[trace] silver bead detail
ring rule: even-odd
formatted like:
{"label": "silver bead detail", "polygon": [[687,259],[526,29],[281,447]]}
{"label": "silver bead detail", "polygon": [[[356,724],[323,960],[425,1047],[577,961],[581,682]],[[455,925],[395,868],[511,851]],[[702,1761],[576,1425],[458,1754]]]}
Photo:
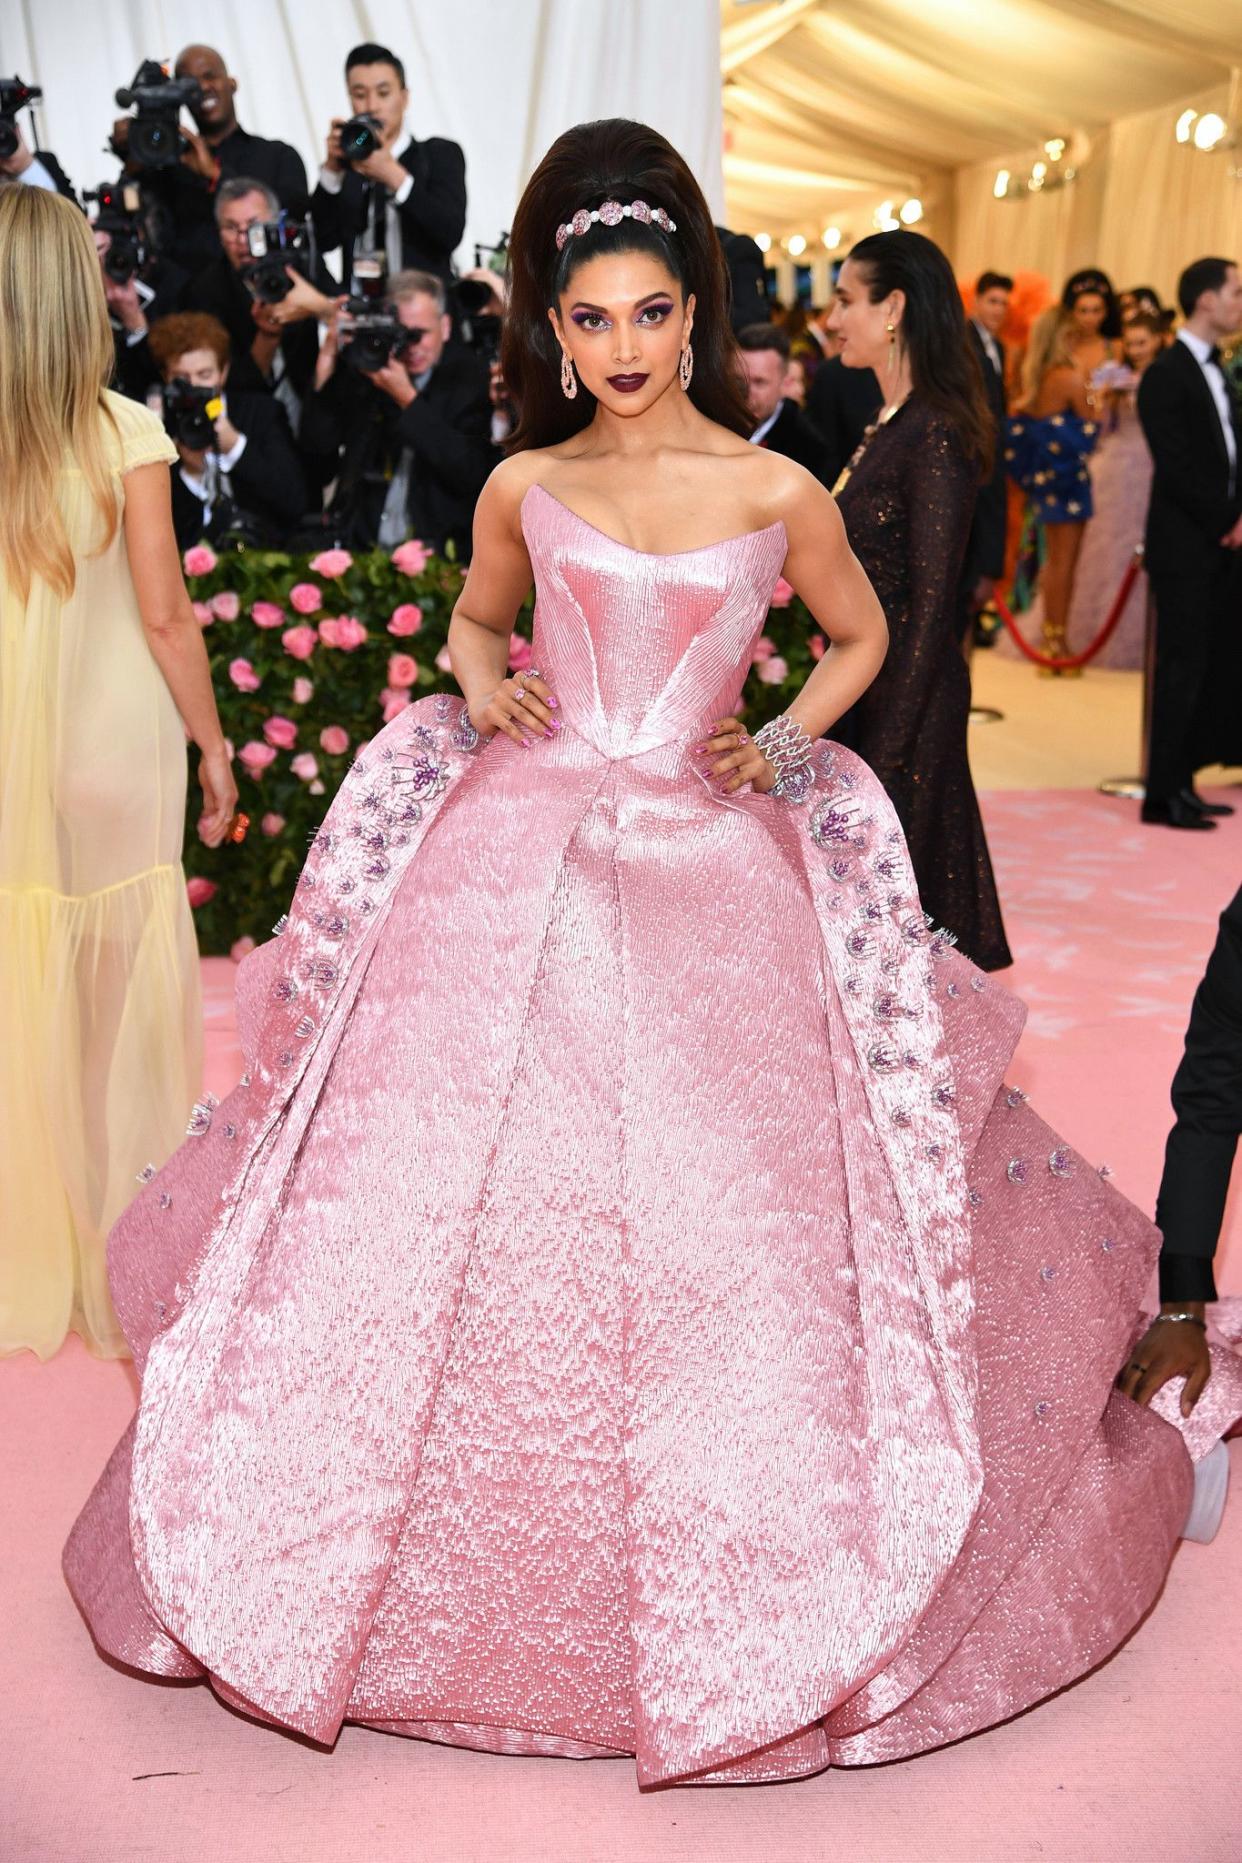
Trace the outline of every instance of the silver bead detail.
{"label": "silver bead detail", "polygon": [[1006,1174],[1009,1181],[1017,1185],[1022,1185],[1026,1182],[1029,1170],[1028,1161],[1020,1158],[1014,1158],[1009,1163]]}

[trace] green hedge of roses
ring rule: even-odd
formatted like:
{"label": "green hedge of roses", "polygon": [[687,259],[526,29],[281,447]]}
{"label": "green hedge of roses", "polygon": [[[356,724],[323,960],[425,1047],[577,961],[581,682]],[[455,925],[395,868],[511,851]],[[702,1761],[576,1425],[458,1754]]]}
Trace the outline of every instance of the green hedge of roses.
{"label": "green hedge of roses", "polygon": [[[289,902],[309,843],[350,763],[370,737],[412,700],[440,690],[457,692],[446,658],[447,629],[464,574],[460,564],[430,555],[416,540],[391,553],[330,550],[311,557],[243,549],[217,554],[203,544],[185,552],[187,585],[207,644],[223,727],[234,753],[241,808],[252,820],[245,843],[209,850],[194,831],[201,804],[193,746],[185,844],[189,894],[203,954],[242,953],[263,941]],[[826,645],[804,607],[781,582],[745,688],[744,705],[752,730],[782,710],[800,688]],[[515,671],[530,661],[531,605],[528,601],[512,637],[510,667]]]}

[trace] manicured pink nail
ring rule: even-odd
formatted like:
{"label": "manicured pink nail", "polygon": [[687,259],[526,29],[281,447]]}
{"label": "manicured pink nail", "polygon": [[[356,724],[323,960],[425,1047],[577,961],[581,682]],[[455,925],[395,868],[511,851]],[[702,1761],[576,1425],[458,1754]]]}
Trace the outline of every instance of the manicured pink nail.
{"label": "manicured pink nail", "polygon": [[705,743],[701,743],[693,747],[693,754],[700,755],[706,753],[710,747]]}
{"label": "manicured pink nail", "polygon": [[556,732],[560,731],[562,727],[562,722],[556,718],[549,721],[549,730]]}
{"label": "manicured pink nail", "polygon": [[554,709],[558,709],[558,700],[553,696],[548,696],[547,703],[550,708]]}
{"label": "manicured pink nail", "polygon": [[532,743],[531,739],[527,737],[524,737],[520,740],[523,747],[530,748]]}

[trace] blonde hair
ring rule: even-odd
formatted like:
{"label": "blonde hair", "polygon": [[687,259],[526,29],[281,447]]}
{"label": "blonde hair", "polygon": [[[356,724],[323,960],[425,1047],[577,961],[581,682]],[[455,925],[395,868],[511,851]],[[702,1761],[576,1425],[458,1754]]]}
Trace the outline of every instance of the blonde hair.
{"label": "blonde hair", "polygon": [[84,476],[103,522],[100,550],[110,545],[119,524],[120,502],[105,443],[105,419],[116,429],[103,395],[114,366],[114,345],[92,232],[81,210],[70,201],[38,187],[11,185],[0,188],[0,568],[23,601],[37,575],[64,599],[72,593],[76,578],[74,557],[61,513],[56,483],[68,452]]}
{"label": "blonde hair", "polygon": [[1073,357],[1068,345],[1067,338],[1072,319],[1070,312],[1057,303],[1042,311],[1032,326],[1022,370],[1022,384],[1025,396],[1029,400],[1037,396],[1046,375],[1056,367],[1073,367]]}

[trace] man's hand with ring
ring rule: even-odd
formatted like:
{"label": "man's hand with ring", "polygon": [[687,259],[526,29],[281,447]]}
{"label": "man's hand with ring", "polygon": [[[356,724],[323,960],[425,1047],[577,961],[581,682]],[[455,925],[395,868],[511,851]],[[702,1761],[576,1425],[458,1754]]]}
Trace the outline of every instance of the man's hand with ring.
{"label": "man's hand with ring", "polygon": [[776,785],[777,773],[747,733],[740,718],[729,716],[714,723],[707,738],[695,747],[694,754],[700,759],[703,772],[717,780],[722,794],[730,794],[749,783],[756,793],[767,793]]}
{"label": "man's hand with ring", "polygon": [[500,731],[528,749],[534,739],[557,735],[563,723],[557,716],[558,701],[540,674],[529,672],[506,679],[485,702],[470,707],[471,722],[481,736],[490,737]]}
{"label": "man's hand with ring", "polygon": [[1180,1402],[1181,1415],[1188,1418],[1211,1377],[1211,1360],[1203,1328],[1188,1321],[1171,1321],[1158,1316],[1130,1354],[1117,1379],[1118,1389],[1145,1408],[1166,1383],[1179,1377],[1185,1380]]}

